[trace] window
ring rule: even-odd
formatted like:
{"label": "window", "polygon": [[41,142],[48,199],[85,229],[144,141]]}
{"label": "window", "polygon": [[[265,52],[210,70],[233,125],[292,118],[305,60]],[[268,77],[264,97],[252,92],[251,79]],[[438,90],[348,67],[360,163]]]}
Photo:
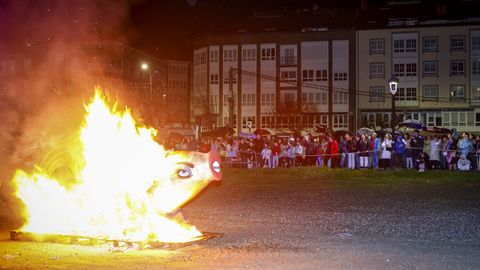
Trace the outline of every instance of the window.
{"label": "window", "polygon": [[207,53],[206,51],[204,52],[194,54],[194,65],[205,64],[206,62],[207,57]]}
{"label": "window", "polygon": [[370,88],[370,102],[384,102],[385,100],[385,90],[384,86],[373,86],[371,87]]}
{"label": "window", "polygon": [[242,61],[255,61],[256,59],[256,50],[255,48],[252,48],[248,49],[243,49],[242,52]]}
{"label": "window", "polygon": [[311,105],[315,104],[314,93],[302,93],[302,103],[305,105]]}
{"label": "window", "polygon": [[293,48],[285,48],[283,57],[280,58],[280,64],[283,65],[296,65],[296,60],[295,49]]}
{"label": "window", "polygon": [[423,76],[426,77],[437,77],[438,75],[438,61],[424,61],[423,64]]}
{"label": "window", "polygon": [[275,48],[262,48],[262,60],[275,60]]}
{"label": "window", "polygon": [[336,128],[346,128],[348,127],[347,116],[348,115],[342,115],[334,114],[333,117],[333,127]]}
{"label": "window", "polygon": [[384,78],[384,63],[370,63],[370,78]]}
{"label": "window", "polygon": [[321,115],[321,120],[320,124],[325,125],[329,124],[328,123],[328,115]]}
{"label": "window", "polygon": [[464,51],[465,49],[465,36],[451,36],[450,39],[450,51]]}
{"label": "window", "polygon": [[480,58],[472,60],[472,75],[480,75]]}
{"label": "window", "polygon": [[472,36],[471,39],[471,50],[480,50],[480,35],[476,35],[478,36]]}
{"label": "window", "polygon": [[314,70],[303,70],[302,73],[302,81],[306,82],[309,81],[313,81],[314,79]]}
{"label": "window", "polygon": [[409,63],[407,64],[406,65],[406,74],[404,74],[408,77],[416,77],[417,75],[417,64],[415,63]]}
{"label": "window", "polygon": [[292,70],[288,71],[281,71],[281,82],[296,82],[297,78],[296,73],[296,71]]}
{"label": "window", "polygon": [[334,73],[334,81],[346,81],[348,78],[347,73],[343,73],[341,72],[339,73]]}
{"label": "window", "polygon": [[472,86],[471,91],[471,95],[472,101],[476,101],[476,102],[480,101],[480,86]]}
{"label": "window", "polygon": [[450,85],[450,100],[453,101],[463,101],[465,98],[465,85]]}
{"label": "window", "polygon": [[394,72],[393,72],[395,76],[402,77],[405,75],[405,65],[403,64],[394,64]]}
{"label": "window", "polygon": [[370,42],[370,54],[384,54],[384,39],[371,39]]}
{"label": "window", "polygon": [[336,90],[338,91],[333,91],[333,103],[336,104],[347,104],[348,102],[348,92],[342,91],[340,91]]}
{"label": "window", "polygon": [[328,79],[328,74],[327,70],[316,70],[316,81],[327,81]]}
{"label": "window", "polygon": [[405,41],[403,40],[394,40],[394,52],[397,53],[401,53],[405,52]]}
{"label": "window", "polygon": [[249,117],[243,116],[242,119],[242,128],[249,128],[249,122],[251,125],[251,129],[255,129],[256,125],[255,127],[255,118],[257,117],[251,116],[247,116]]}
{"label": "window", "polygon": [[256,102],[256,94],[252,93],[248,93],[250,94],[242,94],[242,106],[255,106]]}
{"label": "window", "polygon": [[210,53],[210,62],[213,63],[217,63],[219,60],[219,55],[218,50],[211,50]]}
{"label": "window", "polygon": [[451,61],[450,64],[450,76],[464,76],[465,74],[465,61]]}
{"label": "window", "polygon": [[412,87],[410,88],[398,88],[395,96],[395,100],[404,101],[416,101],[417,99],[417,88]]}
{"label": "window", "polygon": [[438,37],[434,36],[435,37],[424,37],[423,42],[423,52],[438,52]]}
{"label": "window", "polygon": [[406,52],[416,52],[417,50],[417,40],[415,39],[408,39],[405,41],[406,47]]}
{"label": "window", "polygon": [[275,94],[273,93],[262,93],[261,98],[261,105],[264,106],[274,106],[275,102]]}
{"label": "window", "polygon": [[235,49],[227,49],[229,50],[224,50],[224,62],[236,62],[237,60],[237,50]]}
{"label": "window", "polygon": [[424,85],[423,88],[423,100],[426,101],[438,101],[438,85]]}
{"label": "window", "polygon": [[475,126],[480,126],[480,114],[478,111],[475,115]]}
{"label": "window", "polygon": [[210,84],[218,84],[219,82],[219,78],[218,74],[211,74],[210,77]]}

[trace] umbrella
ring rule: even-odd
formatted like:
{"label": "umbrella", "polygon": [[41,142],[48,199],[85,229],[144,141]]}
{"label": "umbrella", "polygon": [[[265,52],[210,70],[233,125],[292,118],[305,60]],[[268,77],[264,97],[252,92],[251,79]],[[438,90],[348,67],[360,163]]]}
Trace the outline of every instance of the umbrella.
{"label": "umbrella", "polygon": [[239,137],[247,139],[255,139],[256,137],[256,135],[252,133],[244,132],[240,132],[238,135]]}
{"label": "umbrella", "polygon": [[447,134],[453,132],[450,129],[441,127],[437,127],[433,126],[435,127],[428,127],[425,129],[427,132],[438,133]]}
{"label": "umbrella", "polygon": [[256,135],[264,136],[271,135],[271,134],[268,130],[262,129],[258,129],[253,132]]}
{"label": "umbrella", "polygon": [[408,128],[417,129],[422,129],[422,130],[426,128],[426,127],[421,121],[413,119],[408,119],[400,123],[399,126],[403,126]]}
{"label": "umbrella", "polygon": [[363,135],[370,135],[375,132],[373,131],[375,130],[366,127],[362,127],[364,128],[361,128],[358,130],[357,131],[358,134]]}

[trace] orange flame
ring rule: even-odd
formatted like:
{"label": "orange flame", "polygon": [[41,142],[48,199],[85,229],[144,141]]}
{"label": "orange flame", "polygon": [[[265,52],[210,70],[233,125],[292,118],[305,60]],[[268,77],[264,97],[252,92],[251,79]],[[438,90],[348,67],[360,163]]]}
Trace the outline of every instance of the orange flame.
{"label": "orange flame", "polygon": [[24,214],[27,222],[20,230],[34,233],[72,235],[134,241],[187,242],[202,235],[195,227],[186,223],[182,217],[170,218],[175,211],[199,192],[213,180],[217,178],[214,174],[219,172],[219,168],[212,169],[212,164],[208,154],[167,151],[153,139],[157,130],[138,126],[128,110],[121,112],[108,107],[98,88],[95,96],[86,108],[85,122],[78,135],[81,142],[82,154],[81,160],[76,160],[69,167],[82,167],[74,172],[74,184],[64,185],[44,168],[39,165],[34,173],[30,174],[18,169],[13,179],[16,186],[16,194],[25,204]]}

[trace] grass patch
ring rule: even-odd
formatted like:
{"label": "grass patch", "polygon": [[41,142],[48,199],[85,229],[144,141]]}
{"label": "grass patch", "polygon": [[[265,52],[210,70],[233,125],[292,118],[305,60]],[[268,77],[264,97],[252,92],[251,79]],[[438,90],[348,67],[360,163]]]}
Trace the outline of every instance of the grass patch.
{"label": "grass patch", "polygon": [[315,184],[322,183],[326,186],[344,187],[375,186],[389,186],[393,187],[400,186],[436,186],[440,187],[445,186],[480,186],[480,173],[476,172],[465,173],[461,173],[453,171],[429,171],[422,173],[412,170],[405,169],[380,171],[374,170],[359,170],[333,169],[312,167],[285,168],[270,169],[257,169],[253,170],[226,168],[223,170],[224,182],[240,182],[257,185],[263,185],[283,183],[287,182],[294,184]]}

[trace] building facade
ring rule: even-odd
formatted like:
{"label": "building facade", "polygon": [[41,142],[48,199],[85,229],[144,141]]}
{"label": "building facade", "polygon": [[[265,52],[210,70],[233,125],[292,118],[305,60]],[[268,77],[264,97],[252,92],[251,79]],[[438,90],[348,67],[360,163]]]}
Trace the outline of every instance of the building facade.
{"label": "building facade", "polygon": [[429,126],[440,126],[465,131],[476,132],[480,131],[480,25],[477,23],[453,25],[446,21],[428,21],[422,22],[392,21],[389,27],[383,29],[357,30],[357,86],[358,122],[360,126],[379,127],[389,127],[391,119],[391,106],[392,96],[389,91],[387,81],[394,74],[399,80],[396,102],[397,121],[408,119],[417,119]]}
{"label": "building facade", "polygon": [[294,32],[261,32],[212,35],[196,40],[193,55],[193,80],[192,107],[196,123],[205,131],[232,123],[237,132],[252,132],[259,128],[282,129],[297,130],[318,125],[323,125],[335,129],[351,130],[356,124],[355,76],[355,32],[346,30],[330,31],[323,29],[311,29]]}

